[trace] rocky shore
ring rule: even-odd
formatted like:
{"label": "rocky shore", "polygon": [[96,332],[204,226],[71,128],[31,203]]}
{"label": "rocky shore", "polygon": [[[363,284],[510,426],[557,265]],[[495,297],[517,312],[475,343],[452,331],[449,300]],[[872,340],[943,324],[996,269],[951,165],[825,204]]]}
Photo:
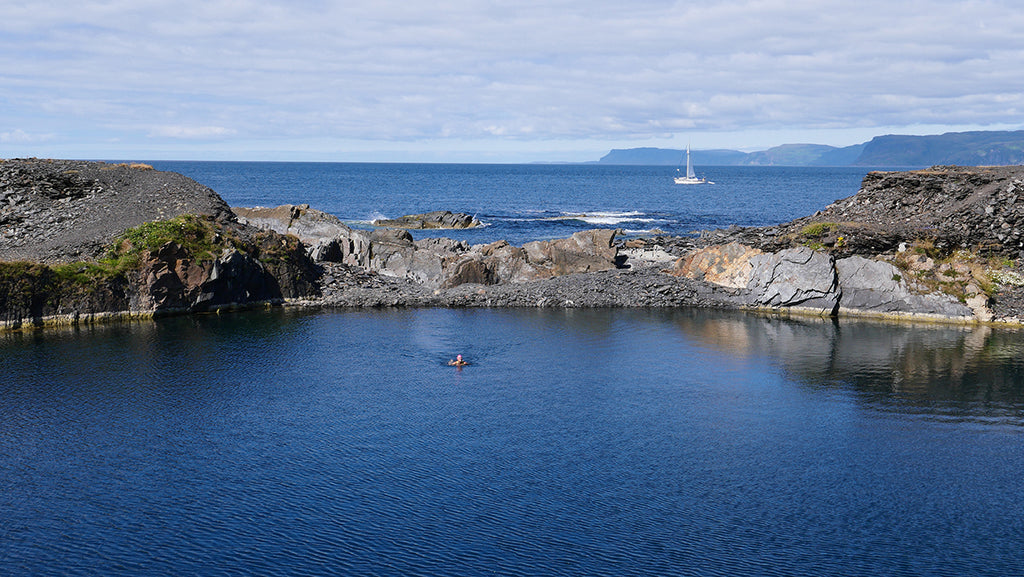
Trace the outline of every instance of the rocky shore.
{"label": "rocky shore", "polygon": [[[621,238],[615,230],[580,231],[569,238],[513,246],[503,241],[477,246],[442,238],[416,240],[403,228],[356,230],[305,204],[276,207],[229,207],[211,190],[180,175],[155,171],[147,166],[30,159],[0,162],[0,324],[6,327],[85,322],[111,316],[144,316],[274,304],[314,307],[716,307],[831,316],[856,315],[966,322],[1020,323],[1024,315],[1024,277],[1020,266],[1024,241],[1018,228],[1024,221],[1024,167],[937,167],[924,171],[870,173],[859,192],[804,218],[773,227],[729,228],[680,237]],[[444,224],[471,223],[469,216],[445,211],[413,216]]]}

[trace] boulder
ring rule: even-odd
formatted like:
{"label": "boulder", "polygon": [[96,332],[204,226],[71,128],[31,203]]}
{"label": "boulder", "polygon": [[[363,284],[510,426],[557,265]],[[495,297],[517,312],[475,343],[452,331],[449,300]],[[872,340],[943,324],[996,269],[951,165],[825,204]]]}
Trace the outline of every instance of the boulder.
{"label": "boulder", "polygon": [[785,307],[809,310],[822,315],[835,315],[841,296],[833,259],[830,255],[802,247],[778,252],[755,255],[750,258],[751,275],[746,288],[746,296],[750,305],[765,307]]}
{"label": "boulder", "polygon": [[352,229],[335,216],[325,212],[310,208],[308,204],[284,205],[272,208],[264,207],[232,207],[231,209],[241,223],[267,230],[272,230],[280,234],[289,234],[295,236],[308,245],[315,246],[319,241],[348,235]]}
{"label": "boulder", "polygon": [[618,266],[618,249],[613,243],[617,231],[604,229],[595,229],[574,233],[570,238],[530,242],[523,245],[527,261],[534,269],[531,279],[537,279],[576,273],[610,270]]}
{"label": "boulder", "polygon": [[732,242],[725,245],[716,245],[697,250],[677,260],[674,266],[665,272],[674,275],[704,281],[731,288],[746,288],[750,281],[753,269],[749,262],[752,257],[762,254],[761,250],[736,242]]}

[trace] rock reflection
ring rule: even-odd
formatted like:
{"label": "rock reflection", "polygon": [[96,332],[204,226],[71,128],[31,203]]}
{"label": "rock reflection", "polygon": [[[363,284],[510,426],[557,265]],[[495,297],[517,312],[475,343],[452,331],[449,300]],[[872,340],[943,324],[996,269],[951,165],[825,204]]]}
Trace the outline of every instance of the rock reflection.
{"label": "rock reflection", "polygon": [[1024,425],[1024,332],[1008,328],[981,326],[961,326],[808,318],[781,318],[752,315],[712,314],[693,310],[676,316],[676,323],[691,339],[708,347],[735,355],[763,356],[778,364],[791,378],[811,389],[838,389],[852,392],[865,401],[875,403],[884,409],[933,414],[951,418],[998,418]]}

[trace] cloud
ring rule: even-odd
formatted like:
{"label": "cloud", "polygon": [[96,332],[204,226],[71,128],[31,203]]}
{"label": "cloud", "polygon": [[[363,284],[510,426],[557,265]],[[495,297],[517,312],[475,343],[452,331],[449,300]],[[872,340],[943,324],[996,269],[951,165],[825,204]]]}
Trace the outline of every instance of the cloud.
{"label": "cloud", "polygon": [[208,139],[223,138],[233,135],[237,132],[232,129],[216,126],[159,126],[151,128],[148,136],[156,138],[193,139]]}
{"label": "cloud", "polygon": [[11,131],[0,132],[0,143],[9,144],[19,144],[38,143],[50,141],[55,137],[51,134],[30,134],[20,129],[16,129]]}
{"label": "cloud", "polygon": [[93,127],[119,131],[124,139],[221,139],[232,142],[331,138],[374,141],[512,140],[521,141],[651,139],[686,133],[936,125],[999,125],[1024,123],[1024,82],[1018,73],[1024,60],[1024,13],[1006,0],[816,1],[806,0],[668,1],[499,1],[483,3],[474,0],[345,2],[328,0],[92,1],[57,0],[42,7],[6,2],[0,28],[0,126],[17,122],[31,132],[52,133],[57,126],[87,134]]}

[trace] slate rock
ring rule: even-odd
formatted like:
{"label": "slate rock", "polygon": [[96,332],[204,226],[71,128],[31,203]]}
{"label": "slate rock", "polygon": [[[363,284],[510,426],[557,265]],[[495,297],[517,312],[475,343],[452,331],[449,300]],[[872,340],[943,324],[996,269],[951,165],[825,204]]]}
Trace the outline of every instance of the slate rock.
{"label": "slate rock", "polygon": [[811,310],[824,315],[835,315],[840,297],[839,285],[836,276],[833,258],[829,255],[803,247],[773,253],[756,255],[750,258],[752,272],[747,287],[747,296],[751,305],[769,307],[797,307]]}
{"label": "slate rock", "polygon": [[916,294],[909,289],[901,270],[889,263],[857,256],[837,260],[835,264],[839,283],[842,290],[840,312],[895,313],[905,313],[929,315],[938,315],[954,318],[969,318],[973,316],[972,310],[952,297],[941,293]]}

